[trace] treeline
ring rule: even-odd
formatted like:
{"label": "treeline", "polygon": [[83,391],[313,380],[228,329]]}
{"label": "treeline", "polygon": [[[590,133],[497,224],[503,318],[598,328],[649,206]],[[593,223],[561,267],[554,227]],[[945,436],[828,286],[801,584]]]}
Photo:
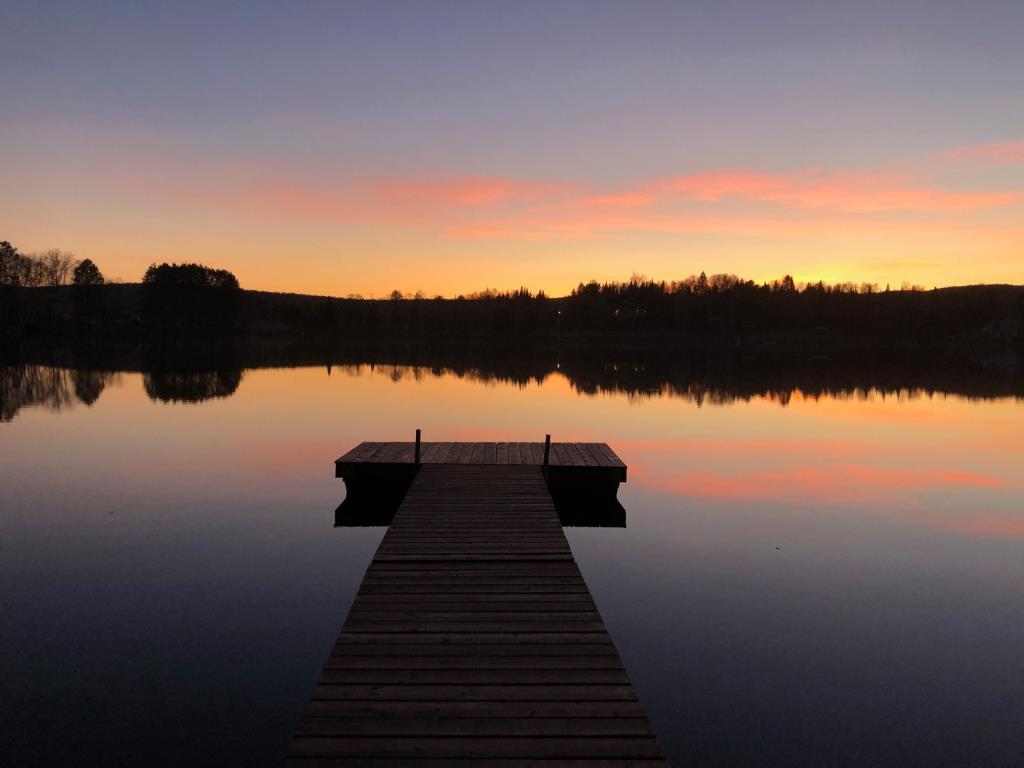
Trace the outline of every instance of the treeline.
{"label": "treeline", "polygon": [[99,285],[105,282],[102,274],[90,259],[77,260],[73,254],[56,249],[52,249],[38,253],[22,254],[7,241],[0,241],[0,286],[11,287],[57,287],[67,285]]}
{"label": "treeline", "polygon": [[659,282],[636,276],[624,283],[581,283],[568,299],[561,325],[566,332],[636,331],[733,337],[740,340],[777,332],[881,339],[946,337],[966,332],[986,330],[996,335],[1017,337],[1024,319],[1024,288],[1009,286],[971,286],[925,291],[915,286],[893,290],[872,284],[826,284],[822,282],[797,285],[791,276],[760,284],[731,275],[701,275],[677,282]]}
{"label": "treeline", "polygon": [[569,342],[603,344],[610,335],[631,337],[633,346],[695,345],[702,346],[741,345],[771,341],[812,346],[860,342],[879,345],[911,342],[930,345],[978,345],[998,349],[1009,345],[1019,351],[1024,343],[1024,288],[1012,286],[973,286],[926,291],[907,288],[889,290],[871,285],[797,285],[790,277],[759,284],[731,276],[698,276],[672,284],[636,278],[625,283],[583,283],[567,297],[550,298],[523,290],[452,299],[396,298],[380,300],[319,298],[245,292],[240,303],[243,326],[268,337],[303,331],[306,335],[383,337],[464,334],[509,341],[545,338]]}
{"label": "treeline", "polygon": [[23,255],[5,241],[0,243],[0,326],[20,337],[46,335],[66,336],[86,332],[99,335],[157,333],[188,333],[199,331],[219,336],[235,334],[239,331],[238,298],[241,292],[237,278],[229,271],[192,263],[150,265],[139,284],[107,284],[98,267],[89,259],[78,261],[70,254],[55,250],[41,254]]}
{"label": "treeline", "polygon": [[[656,281],[635,274],[628,282],[582,283],[567,296],[554,298],[522,288],[508,292],[488,291],[452,299],[407,296],[396,290],[387,299],[335,298],[241,290],[237,276],[226,270],[193,263],[150,265],[139,284],[104,285],[102,275],[92,262],[56,258],[25,257],[3,242],[4,291],[0,319],[8,340],[45,343],[85,334],[95,341],[134,344],[205,344],[228,337],[271,346],[298,339],[326,344],[363,338],[445,338],[453,336],[483,338],[509,345],[605,345],[610,336],[627,337],[632,349],[658,350],[667,347],[706,348],[779,343],[817,353],[852,345],[895,346],[912,344],[967,353],[1024,352],[1024,286],[970,286],[926,291],[916,287],[882,288],[873,284],[797,284],[791,276],[760,284],[731,274],[699,274],[676,282]],[[45,287],[25,279],[25,274],[47,274]],[[66,287],[68,269],[73,286]]]}

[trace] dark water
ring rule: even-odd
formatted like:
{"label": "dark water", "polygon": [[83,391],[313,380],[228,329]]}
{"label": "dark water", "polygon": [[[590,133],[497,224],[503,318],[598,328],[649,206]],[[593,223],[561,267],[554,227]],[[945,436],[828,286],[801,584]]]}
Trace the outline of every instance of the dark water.
{"label": "dark water", "polygon": [[1024,404],[1018,399],[835,388],[808,398],[799,388],[709,392],[653,384],[640,390],[585,386],[558,373],[508,382],[420,369],[362,366],[190,374],[101,374],[42,368],[4,369],[0,436],[0,765],[278,764],[383,529],[332,528],[343,485],[332,477],[332,460],[361,439],[409,439],[417,426],[428,440],[537,440],[549,431],[558,440],[609,441],[631,468],[620,495],[628,513],[626,529],[568,529],[569,541],[666,751],[675,765],[783,766],[1024,766]]}

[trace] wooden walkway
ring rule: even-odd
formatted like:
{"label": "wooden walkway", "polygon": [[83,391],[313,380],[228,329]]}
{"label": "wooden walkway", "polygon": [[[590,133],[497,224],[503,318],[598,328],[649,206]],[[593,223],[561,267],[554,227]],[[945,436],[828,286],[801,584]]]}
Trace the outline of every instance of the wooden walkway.
{"label": "wooden walkway", "polygon": [[440,766],[664,766],[657,742],[565,539],[541,467],[531,464],[453,464],[424,461],[371,562],[344,626],[313,693],[308,715],[293,739],[289,760],[295,765]]}

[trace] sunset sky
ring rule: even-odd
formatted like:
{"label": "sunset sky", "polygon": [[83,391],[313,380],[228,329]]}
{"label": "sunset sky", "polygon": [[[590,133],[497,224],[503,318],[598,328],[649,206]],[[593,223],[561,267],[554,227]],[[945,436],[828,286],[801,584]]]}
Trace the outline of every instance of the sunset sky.
{"label": "sunset sky", "polygon": [[0,3],[0,170],[0,237],[27,252],[57,247],[94,260],[108,276],[136,282],[151,261],[194,260],[234,270],[245,288],[341,295],[383,295],[394,289],[446,294],[523,285],[562,295],[582,279],[624,279],[634,272],[671,280],[704,270],[767,280],[790,272],[796,279],[935,286],[982,282],[1024,283],[1024,10],[1023,2],[721,2],[256,2],[4,2]]}

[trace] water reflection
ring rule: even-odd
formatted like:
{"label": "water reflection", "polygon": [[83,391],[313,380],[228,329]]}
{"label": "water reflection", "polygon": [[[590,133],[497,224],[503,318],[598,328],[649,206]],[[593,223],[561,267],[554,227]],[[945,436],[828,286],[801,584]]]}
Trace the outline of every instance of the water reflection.
{"label": "water reflection", "polygon": [[[381,535],[381,528],[331,528],[342,491],[331,462],[361,440],[409,440],[420,426],[426,441],[511,440],[607,441],[630,467],[619,495],[629,512],[627,528],[569,527],[565,534],[664,747],[675,765],[860,766],[1017,765],[1024,746],[1024,656],[1023,410],[1018,383],[1006,371],[932,372],[911,366],[860,372],[838,366],[749,368],[678,363],[677,371],[598,360],[481,357],[468,367],[454,355],[352,359],[310,353],[309,367],[258,369],[275,361],[240,355],[230,363],[124,359],[107,369],[94,360],[76,380],[72,359],[2,371],[5,418],[24,405],[61,408],[49,414],[30,408],[0,427],[0,606],[0,765],[171,764],[278,765]],[[232,392],[196,405],[198,394]],[[171,397],[155,405],[146,389]]]}
{"label": "water reflection", "polygon": [[512,384],[519,387],[541,384],[553,377],[565,378],[574,392],[588,396],[624,395],[631,399],[672,398],[702,405],[722,405],[762,398],[786,407],[794,398],[917,399],[948,393],[971,399],[1024,398],[1024,382],[1015,359],[989,361],[961,366],[937,365],[911,355],[901,359],[843,360],[807,359],[791,355],[755,359],[633,352],[621,355],[578,350],[517,353],[441,347],[413,352],[372,348],[349,352],[305,350],[253,354],[235,349],[153,354],[90,355],[90,366],[28,364],[3,366],[3,422],[12,420],[21,406],[40,405],[55,410],[96,402],[115,371],[142,370],[144,391],[152,400],[168,403],[194,403],[232,396],[241,384],[244,369],[322,365],[327,373],[357,378],[365,373],[382,373],[393,383],[447,377],[484,384]]}
{"label": "water reflection", "polygon": [[241,382],[243,374],[241,370],[217,370],[213,371],[179,372],[158,371],[143,373],[143,385],[146,393],[152,401],[179,403],[197,403],[213,398],[223,398],[233,395]]}
{"label": "water reflection", "polygon": [[[0,366],[0,422],[8,422],[14,419],[21,408],[35,406],[58,412],[80,405],[91,406],[98,400],[107,386],[120,381],[121,372],[58,368],[40,365]],[[214,398],[225,398],[234,394],[243,378],[242,370],[217,370],[184,372],[154,371],[144,373],[142,380],[145,393],[153,401],[169,403],[197,403]]]}
{"label": "water reflection", "polygon": [[96,402],[106,387],[119,380],[119,374],[107,371],[73,370],[37,365],[0,367],[0,422],[9,422],[15,417],[20,408],[28,406],[41,406],[53,411],[60,411],[81,404],[89,406]]}

